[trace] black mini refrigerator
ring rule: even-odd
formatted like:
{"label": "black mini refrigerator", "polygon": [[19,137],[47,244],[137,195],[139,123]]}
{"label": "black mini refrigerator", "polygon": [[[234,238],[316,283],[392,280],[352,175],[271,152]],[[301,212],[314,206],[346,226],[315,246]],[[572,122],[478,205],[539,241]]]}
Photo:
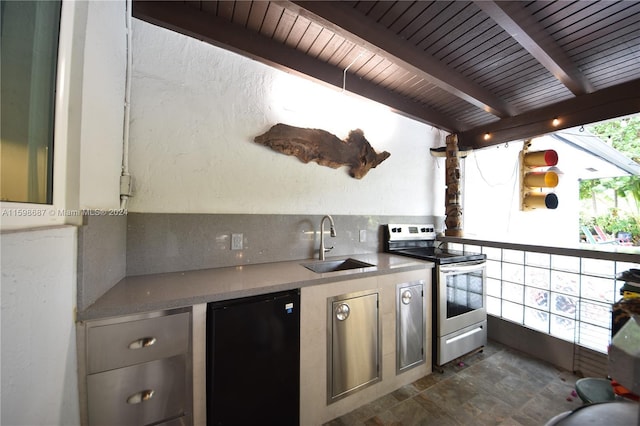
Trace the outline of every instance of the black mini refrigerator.
{"label": "black mini refrigerator", "polygon": [[222,425],[299,425],[300,339],[300,289],[290,291],[208,304],[207,316],[207,426]]}

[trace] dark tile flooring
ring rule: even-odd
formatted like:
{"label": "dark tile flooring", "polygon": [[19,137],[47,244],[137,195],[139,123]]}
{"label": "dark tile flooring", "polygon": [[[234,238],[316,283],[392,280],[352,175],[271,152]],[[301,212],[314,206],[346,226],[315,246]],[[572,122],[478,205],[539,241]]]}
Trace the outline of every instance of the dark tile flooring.
{"label": "dark tile flooring", "polygon": [[442,373],[435,372],[330,422],[324,426],[371,425],[435,425],[439,426],[458,425],[487,425],[538,426],[543,425],[557,414],[574,409],[581,405],[581,400],[574,393],[575,381],[580,378],[569,372],[492,341],[482,351],[463,358],[461,363],[451,363],[445,366]]}

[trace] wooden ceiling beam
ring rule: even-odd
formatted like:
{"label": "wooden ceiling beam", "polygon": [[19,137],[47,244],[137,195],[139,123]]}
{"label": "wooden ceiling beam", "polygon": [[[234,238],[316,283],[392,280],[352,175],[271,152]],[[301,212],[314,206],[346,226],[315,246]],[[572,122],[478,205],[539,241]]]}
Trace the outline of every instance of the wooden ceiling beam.
{"label": "wooden ceiling beam", "polygon": [[528,13],[522,2],[488,1],[475,1],[476,5],[501,27],[561,82],[576,96],[593,92],[592,85],[575,64],[535,18]]}
{"label": "wooden ceiling beam", "polygon": [[423,51],[412,46],[385,27],[369,19],[350,6],[337,1],[276,1],[279,5],[295,12],[314,22],[319,22],[344,38],[414,73],[421,78],[485,111],[502,118],[516,115],[517,111],[514,107],[436,59],[428,55]]}
{"label": "wooden ceiling beam", "polygon": [[[530,138],[565,129],[585,125],[638,113],[640,109],[640,78],[629,82],[588,94],[583,95],[513,117],[503,119],[488,125],[477,127],[459,134],[458,138],[460,147],[477,149],[508,142]],[[551,123],[555,117],[559,120],[559,124],[555,126]]]}
{"label": "wooden ceiling beam", "polygon": [[[136,0],[133,4],[133,16],[144,21],[157,25],[254,59],[274,67],[306,78],[313,77],[316,81],[342,90],[344,70],[321,61],[257,33],[248,31],[244,28],[180,2]],[[355,94],[380,103],[401,114],[449,132],[455,132],[457,127],[452,118],[430,108],[375,85],[348,73],[348,91]]]}

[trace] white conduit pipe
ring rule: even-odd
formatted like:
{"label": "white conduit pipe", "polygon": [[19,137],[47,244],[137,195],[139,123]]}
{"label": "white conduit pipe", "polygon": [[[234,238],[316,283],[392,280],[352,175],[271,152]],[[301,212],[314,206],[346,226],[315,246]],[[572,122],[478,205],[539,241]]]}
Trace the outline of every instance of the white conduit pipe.
{"label": "white conduit pipe", "polygon": [[131,177],[129,171],[129,135],[131,83],[132,57],[132,4],[131,0],[126,0],[126,66],[125,89],[123,137],[123,148],[121,172],[120,187],[120,208],[123,210],[127,208],[128,201],[131,194]]}
{"label": "white conduit pipe", "polygon": [[343,70],[343,81],[342,92],[345,92],[346,88],[346,75],[348,70],[363,54],[363,52],[360,52],[358,56]]}

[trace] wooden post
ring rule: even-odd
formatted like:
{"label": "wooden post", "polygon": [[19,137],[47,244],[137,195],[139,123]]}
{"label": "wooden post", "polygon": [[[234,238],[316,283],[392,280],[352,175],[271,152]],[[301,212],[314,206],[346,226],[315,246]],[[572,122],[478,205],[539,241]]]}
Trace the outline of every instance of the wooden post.
{"label": "wooden post", "polygon": [[460,185],[461,181],[461,175],[459,163],[457,135],[451,134],[446,136],[446,161],[445,166],[446,171],[445,222],[446,227],[445,236],[463,236],[462,219],[461,189]]}

